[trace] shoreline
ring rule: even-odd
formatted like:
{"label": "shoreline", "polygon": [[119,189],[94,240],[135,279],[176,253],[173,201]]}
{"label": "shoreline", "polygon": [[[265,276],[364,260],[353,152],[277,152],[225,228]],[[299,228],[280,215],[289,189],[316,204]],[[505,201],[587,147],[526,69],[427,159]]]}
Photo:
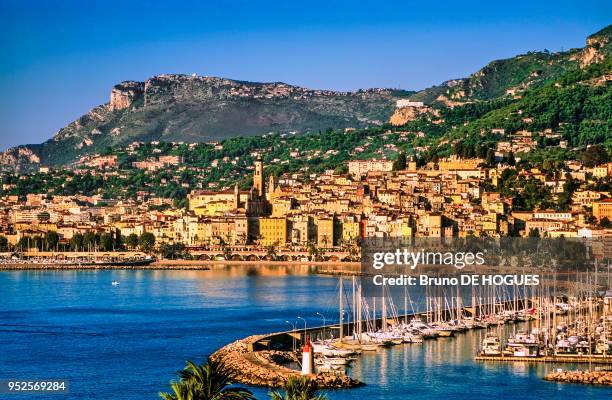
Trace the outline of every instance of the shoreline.
{"label": "shoreline", "polygon": [[358,274],[360,269],[360,262],[322,261],[272,261],[262,260],[252,261],[200,260],[166,260],[159,260],[147,265],[116,265],[104,264],[86,265],[20,262],[8,263],[0,264],[0,271],[21,270],[138,270],[206,270],[217,269],[232,266],[264,266],[268,267],[272,266],[287,267],[308,266],[317,267],[317,273],[328,274]]}

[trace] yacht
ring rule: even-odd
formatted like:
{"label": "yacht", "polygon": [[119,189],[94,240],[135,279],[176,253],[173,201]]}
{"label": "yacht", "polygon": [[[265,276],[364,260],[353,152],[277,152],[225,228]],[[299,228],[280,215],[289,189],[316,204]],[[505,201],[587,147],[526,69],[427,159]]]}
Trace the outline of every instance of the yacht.
{"label": "yacht", "polygon": [[527,331],[523,330],[519,330],[515,335],[514,337],[508,339],[508,343],[511,344],[525,344],[529,345],[538,344],[539,342],[538,338],[537,337],[534,333],[528,334]]}
{"label": "yacht", "polygon": [[501,355],[501,344],[499,336],[492,333],[488,333],[483,340],[481,354],[483,355],[494,356]]}

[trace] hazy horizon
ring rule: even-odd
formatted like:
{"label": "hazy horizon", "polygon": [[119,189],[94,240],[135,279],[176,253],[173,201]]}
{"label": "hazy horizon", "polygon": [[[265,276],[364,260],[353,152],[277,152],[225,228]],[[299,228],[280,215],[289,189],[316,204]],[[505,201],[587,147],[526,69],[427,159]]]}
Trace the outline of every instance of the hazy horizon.
{"label": "hazy horizon", "polygon": [[350,2],[311,2],[308,7],[269,1],[256,4],[244,1],[224,2],[185,2],[180,6],[155,0],[144,6],[114,1],[94,2],[63,1],[53,4],[42,1],[5,1],[0,4],[0,51],[3,61],[0,65],[0,117],[3,122],[0,138],[0,151],[15,145],[46,142],[59,129],[87,112],[93,107],[107,102],[113,85],[124,80],[142,80],[164,73],[193,74],[259,82],[282,82],[303,87],[346,91],[364,88],[381,87],[421,90],[449,79],[465,77],[492,61],[535,50],[559,51],[584,46],[586,37],[610,24],[612,7],[605,1],[583,1],[577,11],[574,2],[543,2],[535,4],[525,1],[502,5],[479,1],[426,4],[386,3],[372,6]]}

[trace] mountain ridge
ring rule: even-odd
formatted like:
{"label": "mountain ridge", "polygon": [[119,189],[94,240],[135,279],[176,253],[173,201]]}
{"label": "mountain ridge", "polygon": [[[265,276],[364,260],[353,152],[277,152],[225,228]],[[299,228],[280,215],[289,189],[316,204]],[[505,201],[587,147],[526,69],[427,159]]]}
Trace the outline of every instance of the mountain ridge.
{"label": "mountain ridge", "polygon": [[468,77],[448,80],[442,83],[420,91],[409,97],[413,100],[431,104],[437,103],[447,106],[453,106],[473,101],[488,100],[504,96],[518,96],[527,89],[541,86],[550,81],[559,77],[565,72],[574,68],[583,68],[593,63],[602,61],[605,55],[612,53],[612,24],[586,37],[586,47],[557,52],[541,51],[532,51],[509,58],[492,61],[485,66]]}
{"label": "mountain ridge", "polygon": [[612,24],[587,37],[585,47],[552,53],[546,51],[532,52],[502,60],[495,60],[468,77],[446,81],[439,85],[416,92],[387,89],[363,89],[351,92],[309,89],[280,82],[261,83],[214,77],[174,74],[156,75],[143,82],[125,81],[114,85],[111,90],[109,102],[96,107],[58,131],[52,138],[41,144],[18,146],[0,154],[0,167],[26,168],[30,165],[61,165],[73,161],[80,155],[97,152],[109,147],[140,141],[204,142],[239,136],[259,135],[270,132],[289,133],[306,133],[332,129],[355,128],[382,125],[390,120],[400,126],[404,119],[417,117],[421,113],[405,113],[399,118],[392,118],[403,108],[395,106],[398,99],[407,99],[424,103],[429,111],[498,99],[520,99],[525,92],[546,85],[569,71],[582,69],[592,64],[602,62],[611,51]]}
{"label": "mountain ridge", "polygon": [[313,90],[280,82],[267,83],[240,81],[224,78],[174,74],[162,74],[150,78],[143,82],[127,81],[115,85],[111,90],[109,102],[95,107],[60,130],[48,141],[38,145],[19,146],[3,153],[4,162],[14,160],[26,148],[39,157],[41,163],[56,165],[71,161],[79,154],[97,151],[108,146],[121,145],[136,141],[164,140],[173,141],[204,141],[219,140],[233,136],[258,135],[274,131],[283,133],[320,131],[329,128],[362,127],[383,124],[394,110],[396,100],[412,93],[390,89],[363,89],[351,92],[340,92],[328,90]]}

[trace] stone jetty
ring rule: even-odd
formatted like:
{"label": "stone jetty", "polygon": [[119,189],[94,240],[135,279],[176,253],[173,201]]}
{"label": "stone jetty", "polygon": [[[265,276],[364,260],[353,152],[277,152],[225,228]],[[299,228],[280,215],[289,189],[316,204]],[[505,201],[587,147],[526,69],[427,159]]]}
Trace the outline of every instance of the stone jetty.
{"label": "stone jetty", "polygon": [[[273,350],[251,350],[254,343],[265,338],[265,335],[254,335],[231,343],[221,348],[211,355],[212,359],[223,361],[233,374],[236,382],[248,385],[271,387],[282,387],[290,376],[299,376],[300,372],[281,365],[277,362],[297,361],[296,353]],[[319,388],[348,388],[362,385],[362,383],[343,374],[327,373],[318,373],[310,376],[317,384]]]}
{"label": "stone jetty", "polygon": [[543,378],[548,381],[589,384],[600,385],[605,385],[612,386],[612,370],[608,371],[560,371],[549,373]]}

